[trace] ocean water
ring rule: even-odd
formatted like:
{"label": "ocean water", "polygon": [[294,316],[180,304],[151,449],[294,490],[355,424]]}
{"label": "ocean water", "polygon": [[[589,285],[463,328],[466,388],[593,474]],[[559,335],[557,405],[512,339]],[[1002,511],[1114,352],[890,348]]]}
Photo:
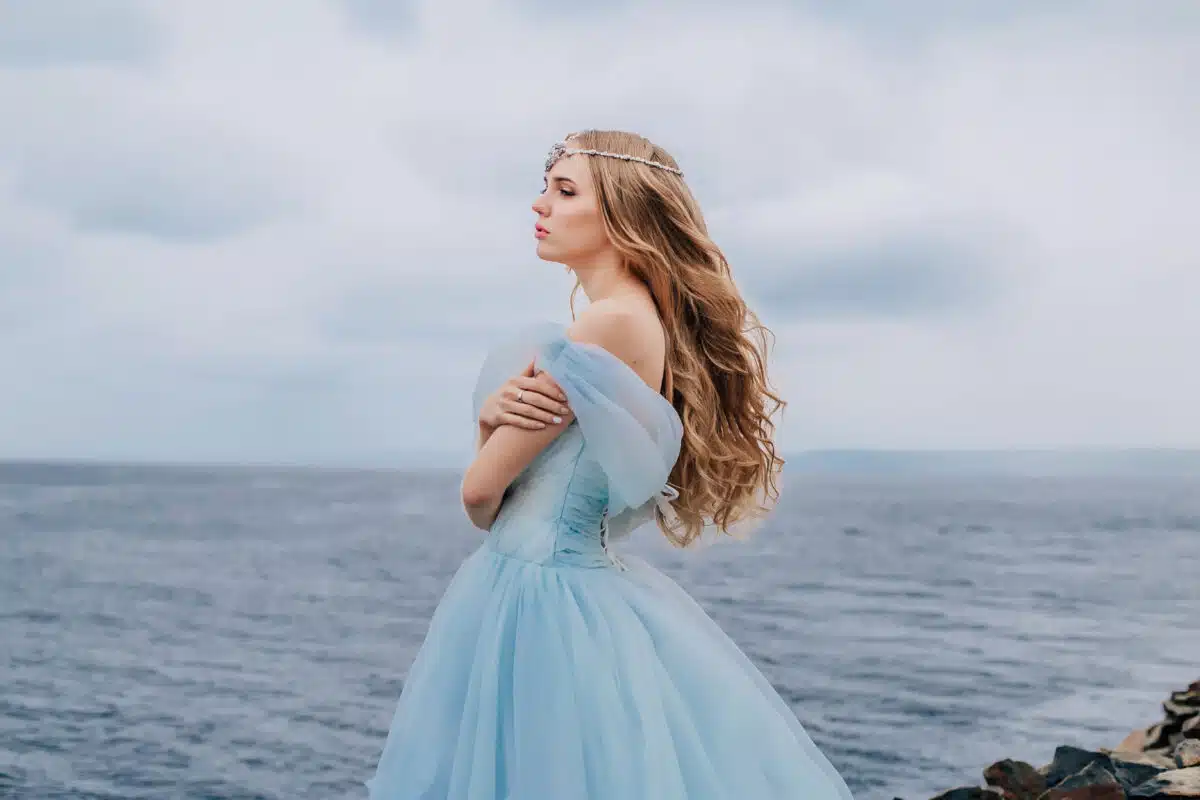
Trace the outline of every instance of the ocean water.
{"label": "ocean water", "polygon": [[[451,472],[347,471],[244,468],[180,468],[0,463],[0,798],[362,798],[405,677],[441,593],[458,564],[481,540],[457,506],[458,476]],[[1113,746],[1132,728],[1158,720],[1166,693],[1200,677],[1200,483],[1195,479],[788,477],[781,507],[750,543],[723,543],[691,554],[671,550],[651,528],[624,546],[648,558],[690,591],[770,678],[861,799],[920,798],[978,779],[985,765],[1006,756],[1044,764],[1057,744]]]}

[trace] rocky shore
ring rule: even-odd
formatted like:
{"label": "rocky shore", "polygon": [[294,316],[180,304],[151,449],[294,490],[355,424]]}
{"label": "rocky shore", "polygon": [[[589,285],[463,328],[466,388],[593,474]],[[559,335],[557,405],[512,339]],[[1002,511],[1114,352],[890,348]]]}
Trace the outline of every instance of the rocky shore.
{"label": "rocky shore", "polygon": [[1103,748],[1094,751],[1064,745],[1057,748],[1050,763],[1039,767],[1017,760],[1005,759],[988,766],[983,773],[984,785],[958,787],[938,795],[932,800],[1127,800],[1179,800],[1183,798],[1200,798],[1200,679],[1180,691],[1173,691],[1163,703],[1164,719],[1146,728],[1135,730],[1113,749]]}

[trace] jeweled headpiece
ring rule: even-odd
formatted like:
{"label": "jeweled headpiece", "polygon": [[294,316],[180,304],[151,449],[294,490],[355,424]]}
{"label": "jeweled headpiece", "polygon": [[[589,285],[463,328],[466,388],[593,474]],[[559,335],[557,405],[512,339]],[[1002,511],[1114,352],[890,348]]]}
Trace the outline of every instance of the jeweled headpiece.
{"label": "jeweled headpiece", "polygon": [[566,141],[559,141],[553,145],[545,161],[545,169],[547,173],[559,159],[565,156],[579,154],[617,158],[629,161],[634,161],[671,172],[682,177],[683,173],[680,169],[655,161],[632,155],[602,151],[593,149],[569,148],[566,143],[573,137],[568,136]]}

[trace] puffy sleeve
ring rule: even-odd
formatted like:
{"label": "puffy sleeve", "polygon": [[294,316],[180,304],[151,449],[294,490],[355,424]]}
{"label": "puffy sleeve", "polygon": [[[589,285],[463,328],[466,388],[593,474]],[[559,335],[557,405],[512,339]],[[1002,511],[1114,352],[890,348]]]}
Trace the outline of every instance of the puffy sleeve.
{"label": "puffy sleeve", "polygon": [[513,338],[494,347],[484,359],[473,393],[473,418],[477,420],[484,401],[509,379],[521,372],[552,340],[562,335],[562,326],[551,323],[543,323],[520,330]]}
{"label": "puffy sleeve", "polygon": [[679,455],[682,436],[682,425],[677,414],[666,398],[645,383],[635,371],[613,354],[599,346],[570,340],[560,326],[558,334],[547,336],[545,327],[536,356],[536,368],[549,374],[564,391],[589,449],[605,472],[609,483],[609,515],[614,516],[628,509],[639,509],[659,496]]}

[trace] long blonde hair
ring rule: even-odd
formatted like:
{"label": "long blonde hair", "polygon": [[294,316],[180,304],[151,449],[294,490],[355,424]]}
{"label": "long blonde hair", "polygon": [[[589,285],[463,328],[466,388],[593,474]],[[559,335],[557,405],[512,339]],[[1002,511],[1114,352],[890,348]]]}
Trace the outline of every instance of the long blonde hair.
{"label": "long blonde hair", "polygon": [[[777,478],[785,462],[775,448],[773,415],[787,404],[769,385],[766,364],[769,331],[745,303],[734,282],[725,255],[710,238],[699,205],[681,177],[666,170],[617,158],[586,156],[606,232],[632,274],[649,288],[667,330],[667,368],[671,377],[670,400],[683,421],[682,449],[669,479],[681,494],[673,504],[679,519],[673,526],[656,511],[658,526],[674,545],[685,548],[699,537],[709,523],[725,534],[739,521],[762,516],[779,497]],[[568,146],[636,156],[679,168],[672,155],[643,137],[629,132],[588,130],[570,134]],[[579,281],[571,293],[572,308]]]}

